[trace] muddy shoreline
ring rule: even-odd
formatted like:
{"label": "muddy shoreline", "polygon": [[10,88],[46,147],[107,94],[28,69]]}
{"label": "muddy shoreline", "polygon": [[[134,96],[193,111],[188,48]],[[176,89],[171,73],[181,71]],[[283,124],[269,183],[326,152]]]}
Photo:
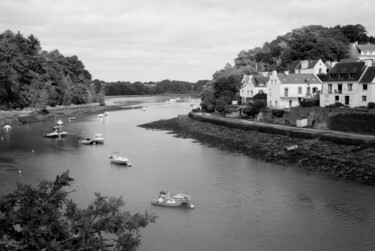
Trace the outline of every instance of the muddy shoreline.
{"label": "muddy shoreline", "polygon": [[[342,179],[363,184],[371,185],[375,185],[375,147],[368,147],[358,150],[358,146],[341,144],[325,141],[320,141],[316,139],[306,139],[274,134],[239,129],[195,120],[186,115],[183,115],[176,118],[165,120],[161,120],[138,126],[144,128],[154,130],[163,130],[168,131],[178,137],[194,139],[201,143],[212,147],[216,147],[226,151],[237,153],[241,153],[251,157],[256,158],[294,168],[329,176],[335,179]],[[286,146],[290,146],[297,144],[298,148],[291,150],[286,150]]]}

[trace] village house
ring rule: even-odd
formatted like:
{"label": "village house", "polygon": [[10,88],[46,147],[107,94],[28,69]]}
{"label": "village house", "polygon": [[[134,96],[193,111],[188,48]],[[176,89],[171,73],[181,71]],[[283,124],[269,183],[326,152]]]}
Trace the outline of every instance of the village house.
{"label": "village house", "polygon": [[325,106],[337,103],[341,103],[350,107],[366,106],[370,102],[375,102],[375,67],[371,66],[371,62],[339,63],[331,70],[323,80],[323,86],[322,91],[320,94],[320,106],[325,107]]}
{"label": "village house", "polygon": [[268,74],[266,71],[265,73],[257,75],[244,75],[242,79],[242,87],[240,90],[240,95],[242,103],[243,104],[248,104],[253,97],[253,96],[259,93],[267,93],[267,83],[269,79]]}
{"label": "village house", "polygon": [[322,87],[322,83],[320,79],[314,74],[288,74],[290,72],[278,73],[274,70],[270,76],[269,75],[268,87],[267,104],[269,108],[278,109],[283,109],[292,107],[299,106],[300,102],[306,99],[311,98],[317,97],[318,94]]}
{"label": "village house", "polygon": [[354,42],[356,43],[351,43],[349,46],[349,57],[351,58],[358,59],[361,61],[368,61],[371,62],[367,64],[374,64],[375,60],[375,44],[358,44],[358,42]]}
{"label": "village house", "polygon": [[316,59],[318,60],[304,60],[300,61],[298,65],[296,66],[295,71],[296,74],[316,74],[314,75],[321,74],[326,74],[327,72],[327,65],[320,59]]}

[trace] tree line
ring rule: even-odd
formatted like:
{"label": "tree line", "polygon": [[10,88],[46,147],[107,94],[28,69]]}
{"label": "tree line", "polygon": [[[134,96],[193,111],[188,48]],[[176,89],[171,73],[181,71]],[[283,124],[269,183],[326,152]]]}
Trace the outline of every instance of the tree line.
{"label": "tree line", "polygon": [[33,34],[25,37],[19,32],[15,33],[8,30],[0,35],[0,109],[12,109],[29,107],[42,108],[49,106],[77,104],[82,104],[96,102],[103,98],[99,93],[95,93],[92,83],[91,75],[85,68],[84,64],[75,56],[65,57],[57,49],[49,52],[42,50],[40,42]]}
{"label": "tree line", "polygon": [[234,61],[234,65],[228,64],[222,69],[215,72],[212,79],[204,88],[201,94],[202,104],[202,109],[209,111],[215,111],[215,106],[222,107],[224,102],[229,105],[233,99],[240,101],[238,92],[241,87],[241,80],[244,74],[254,74],[265,71],[283,71],[287,70],[293,72],[300,60],[307,60],[322,59],[324,62],[329,61],[337,61],[348,57],[348,45],[356,41],[360,44],[367,43],[371,43],[375,44],[375,38],[372,36],[368,36],[366,28],[360,24],[350,25],[330,27],[324,27],[320,25],[314,25],[304,26],[282,35],[277,36],[274,40],[267,42],[261,47],[256,47],[252,49],[240,51]]}
{"label": "tree line", "polygon": [[120,81],[114,82],[107,82],[96,79],[92,82],[94,83],[96,92],[100,90],[104,90],[105,95],[111,96],[116,95],[147,95],[170,94],[199,94],[203,90],[203,86],[209,81],[207,80],[200,80],[194,83],[184,81],[170,80],[164,80],[157,82],[145,82],[143,83],[138,81],[133,83],[129,82]]}

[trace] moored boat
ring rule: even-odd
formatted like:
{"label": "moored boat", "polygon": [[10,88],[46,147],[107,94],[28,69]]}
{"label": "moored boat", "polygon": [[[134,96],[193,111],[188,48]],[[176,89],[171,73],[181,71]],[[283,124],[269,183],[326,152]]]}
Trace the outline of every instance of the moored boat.
{"label": "moored boat", "polygon": [[113,152],[109,158],[111,161],[111,163],[123,165],[131,167],[132,165],[127,158],[121,156],[118,152],[114,152],[114,154]]}
{"label": "moored boat", "polygon": [[194,208],[195,207],[191,202],[191,196],[184,194],[170,194],[169,192],[161,191],[160,190],[159,198],[156,200],[151,201],[152,205],[168,207],[173,207],[186,206],[190,208]]}

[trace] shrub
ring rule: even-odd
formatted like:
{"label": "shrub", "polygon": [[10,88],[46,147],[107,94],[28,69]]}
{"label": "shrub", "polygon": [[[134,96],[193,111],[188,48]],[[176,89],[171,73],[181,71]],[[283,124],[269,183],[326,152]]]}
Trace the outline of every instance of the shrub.
{"label": "shrub", "polygon": [[281,118],[285,112],[284,110],[274,109],[272,111],[272,115],[276,117]]}
{"label": "shrub", "polygon": [[329,116],[327,125],[329,129],[333,130],[349,132],[368,133],[375,133],[375,113],[341,113],[330,117]]}
{"label": "shrub", "polygon": [[206,111],[209,113],[213,113],[215,110],[215,106],[213,104],[209,104],[207,107]]}
{"label": "shrub", "polygon": [[192,112],[200,112],[202,110],[199,108],[196,108],[192,109]]}
{"label": "shrub", "polygon": [[370,102],[367,104],[367,108],[370,109],[374,109],[375,107],[375,103],[374,102]]}
{"label": "shrub", "polygon": [[220,113],[224,112],[226,105],[227,107],[227,102],[223,99],[218,99],[216,102],[215,106],[215,110]]}
{"label": "shrub", "polygon": [[[29,185],[18,184],[17,191],[0,198],[0,250],[134,250],[140,243],[140,228],[146,227],[150,222],[154,222],[156,217],[145,213],[132,215],[128,212],[121,212],[120,208],[125,204],[121,198],[108,198],[96,193],[96,200],[85,209],[79,209],[73,201],[67,199],[69,192],[63,191],[63,187],[70,186],[73,180],[66,171],[61,176],[57,176],[54,182],[50,181],[42,181],[35,189]],[[103,233],[111,234],[113,238],[103,238]]]}
{"label": "shrub", "polygon": [[319,100],[317,99],[312,99],[314,100],[309,100],[301,101],[300,104],[301,107],[307,107],[320,106]]}
{"label": "shrub", "polygon": [[249,110],[247,109],[245,110],[244,108],[243,112],[247,115],[250,116],[254,116],[258,113],[259,113],[262,108],[266,106],[266,100],[256,100],[251,106]]}

